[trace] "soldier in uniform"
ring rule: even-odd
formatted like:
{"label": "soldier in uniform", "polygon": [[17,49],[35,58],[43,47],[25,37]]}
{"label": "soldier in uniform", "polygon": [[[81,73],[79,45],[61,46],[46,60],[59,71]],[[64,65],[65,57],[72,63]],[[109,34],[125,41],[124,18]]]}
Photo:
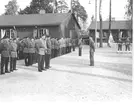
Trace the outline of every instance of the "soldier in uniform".
{"label": "soldier in uniform", "polygon": [[35,44],[38,55],[38,71],[41,72],[43,71],[41,70],[45,70],[44,66],[45,58],[46,49],[47,49],[46,45],[45,36],[43,36],[39,39],[37,39]]}
{"label": "soldier in uniform", "polygon": [[71,46],[72,46],[71,42],[71,38],[69,38],[69,54],[71,51]]}
{"label": "soldier in uniform", "polygon": [[24,38],[23,41],[23,45],[24,49],[23,50],[24,56],[25,66],[29,66],[28,62],[29,64],[29,55],[28,46],[28,42],[27,38]]}
{"label": "soldier in uniform", "polygon": [[[2,39],[1,42],[1,74],[10,73],[10,71],[8,71],[8,66],[10,54],[10,47],[9,38],[4,38],[6,39]],[[5,66],[5,70],[4,68]]]}
{"label": "soldier in uniform", "polygon": [[118,43],[118,51],[122,51],[122,42],[121,38],[119,38]]}
{"label": "soldier in uniform", "polygon": [[51,41],[51,58],[54,58],[54,38],[52,38]]}
{"label": "soldier in uniform", "polygon": [[79,50],[79,56],[83,55],[82,54],[82,38],[80,38],[78,42]]}
{"label": "soldier in uniform", "polygon": [[46,44],[47,48],[45,56],[45,69],[49,69],[50,68],[50,64],[51,54],[51,43],[50,36],[48,35],[46,35]]}
{"label": "soldier in uniform", "polygon": [[11,72],[18,69],[16,69],[17,53],[17,46],[16,39],[12,39],[14,40],[10,40],[10,47],[11,45],[10,50],[10,70]]}
{"label": "soldier in uniform", "polygon": [[94,66],[94,57],[95,47],[93,39],[90,37],[89,36],[89,40],[90,52],[90,66]]}
{"label": "soldier in uniform", "polygon": [[75,51],[75,39],[72,39],[72,43],[73,51]]}
{"label": "soldier in uniform", "polygon": [[34,59],[35,49],[35,42],[33,38],[31,38],[31,40],[29,42],[29,65],[32,65],[34,63]]}

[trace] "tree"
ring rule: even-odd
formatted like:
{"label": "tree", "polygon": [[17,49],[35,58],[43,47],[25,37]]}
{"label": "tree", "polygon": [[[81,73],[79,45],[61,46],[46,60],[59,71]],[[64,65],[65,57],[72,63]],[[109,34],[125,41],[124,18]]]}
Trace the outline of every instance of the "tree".
{"label": "tree", "polygon": [[125,14],[127,15],[128,19],[132,19],[133,17],[133,0],[127,0],[128,4],[126,6],[126,13]]}
{"label": "tree", "polygon": [[5,11],[5,15],[16,15],[19,7],[17,4],[17,1],[15,0],[11,0],[13,1],[9,1],[7,5],[5,5],[5,9],[6,7]]}
{"label": "tree", "polygon": [[57,11],[61,13],[66,12],[68,12],[68,5],[65,0],[59,0],[57,3]]}
{"label": "tree", "polygon": [[46,13],[52,13],[53,9],[53,6],[49,4],[53,2],[53,0],[32,0],[29,7],[28,5],[24,10],[20,10],[19,14],[36,14],[40,13],[40,10],[45,10]]}
{"label": "tree", "polygon": [[102,36],[103,38],[102,25],[102,18],[101,11],[102,7],[101,9],[102,1],[103,0],[100,0],[99,10],[99,14],[100,24],[100,47],[103,47],[102,41],[103,43]]}
{"label": "tree", "polygon": [[130,22],[128,25],[130,30],[132,29],[133,19],[133,0],[127,0],[128,4],[127,2],[126,9],[126,13],[125,14]]}
{"label": "tree", "polygon": [[72,0],[72,4],[71,2],[72,8],[72,12],[76,15],[77,19],[80,18],[80,20],[86,22],[88,15],[87,17],[87,13],[85,9],[80,3],[78,0]]}

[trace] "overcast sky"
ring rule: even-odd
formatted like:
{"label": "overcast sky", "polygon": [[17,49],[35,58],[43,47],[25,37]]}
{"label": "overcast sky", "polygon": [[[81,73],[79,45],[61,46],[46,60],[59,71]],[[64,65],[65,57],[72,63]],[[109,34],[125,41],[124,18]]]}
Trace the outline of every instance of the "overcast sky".
{"label": "overcast sky", "polygon": [[[116,20],[124,20],[125,12],[125,8],[124,8],[127,3],[127,0],[112,0],[112,17],[115,17]],[[91,4],[89,4],[89,0],[79,0],[80,2],[85,8],[88,14],[88,21],[86,22],[90,23],[91,18],[92,14],[93,16],[95,12],[95,0],[90,0],[91,2]],[[109,12],[109,0],[102,0],[102,16],[103,20],[106,20],[108,18]],[[32,0],[17,0],[17,2],[20,8],[23,9],[27,6],[29,5]],[[11,0],[1,0],[0,7],[0,14],[4,13],[5,9],[5,5]],[[69,5],[70,8],[70,0],[66,0]],[[97,0],[98,2],[98,8],[99,6],[99,0]]]}

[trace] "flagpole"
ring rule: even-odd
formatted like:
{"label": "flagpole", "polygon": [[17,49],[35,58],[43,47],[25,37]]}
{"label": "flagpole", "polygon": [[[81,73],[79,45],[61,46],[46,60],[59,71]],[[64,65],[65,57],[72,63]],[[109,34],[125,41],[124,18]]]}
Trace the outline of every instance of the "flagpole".
{"label": "flagpole", "polygon": [[96,39],[97,33],[97,0],[95,0],[95,47],[97,47],[97,37]]}

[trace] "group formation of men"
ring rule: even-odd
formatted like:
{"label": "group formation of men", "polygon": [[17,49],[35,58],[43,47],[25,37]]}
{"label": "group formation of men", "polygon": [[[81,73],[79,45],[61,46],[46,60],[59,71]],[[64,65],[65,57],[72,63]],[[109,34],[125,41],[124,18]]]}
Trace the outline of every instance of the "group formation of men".
{"label": "group formation of men", "polygon": [[[3,39],[2,39],[0,43],[0,47],[1,59],[1,70],[0,74],[3,74],[13,72],[14,70],[18,70],[16,68],[17,52],[17,46],[16,39],[12,39],[7,38]],[[10,60],[10,71],[8,68],[9,62]]]}
{"label": "group formation of men", "polygon": [[[31,66],[36,63],[38,63],[38,71],[41,72],[43,71],[41,70],[46,70],[50,68],[50,59],[59,56],[66,54],[71,52],[71,49],[72,47],[74,52],[75,50],[75,39],[67,38],[63,38],[59,39],[55,38],[50,38],[50,36],[48,35],[44,35],[40,38],[33,38],[27,37],[23,39],[13,39],[5,38],[1,40],[0,44],[1,62],[1,74],[9,73],[14,70],[18,70],[16,68],[16,63],[17,59],[24,59],[25,66]],[[10,60],[10,69],[8,69],[8,64]],[[45,68],[44,66],[45,64]],[[5,66],[5,70],[4,68]]]}
{"label": "group formation of men", "polygon": [[118,43],[118,51],[122,51],[122,46],[125,45],[125,51],[130,51],[130,45],[131,45],[129,37],[127,37],[124,42],[121,38],[119,38]]}

